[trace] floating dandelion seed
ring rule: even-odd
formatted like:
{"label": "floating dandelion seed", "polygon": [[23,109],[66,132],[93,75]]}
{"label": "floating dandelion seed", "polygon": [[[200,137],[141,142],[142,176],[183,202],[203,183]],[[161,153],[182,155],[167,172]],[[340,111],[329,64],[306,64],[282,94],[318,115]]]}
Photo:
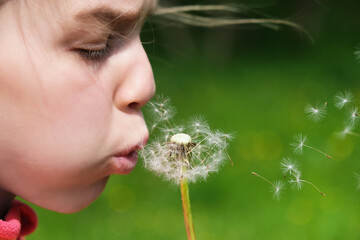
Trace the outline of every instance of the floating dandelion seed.
{"label": "floating dandelion seed", "polygon": [[166,98],[161,96],[156,96],[157,101],[153,101],[149,102],[151,109],[150,113],[153,120],[153,124],[150,127],[151,130],[155,129],[160,124],[168,121],[173,117],[175,113],[175,109],[171,104],[170,98]]}
{"label": "floating dandelion seed", "polygon": [[347,91],[343,92],[339,92],[334,98],[335,105],[338,109],[342,109],[344,106],[353,101],[353,95],[350,91]]}
{"label": "floating dandelion seed", "polygon": [[294,184],[299,191],[302,187],[303,180],[302,182],[300,178],[301,176],[301,172],[297,172],[297,173],[293,175],[293,179],[290,180],[289,183]]}
{"label": "floating dandelion seed", "polygon": [[280,181],[276,181],[274,184],[274,188],[272,189],[273,193],[273,197],[279,201],[281,196],[282,191],[285,185],[284,186],[284,182]]}
{"label": "floating dandelion seed", "polygon": [[348,114],[348,120],[350,124],[350,125],[354,126],[358,123],[359,119],[359,116],[358,107],[352,106],[349,110],[347,116]]}
{"label": "floating dandelion seed", "polygon": [[305,147],[316,151],[320,153],[330,159],[331,159],[331,156],[318,149],[307,144],[306,145],[307,137],[306,135],[299,134],[294,137],[295,142],[292,142],[290,145],[294,147],[294,152],[297,154],[302,154],[303,152],[303,148]]}
{"label": "floating dandelion seed", "polygon": [[273,183],[264,177],[254,172],[252,172],[252,174],[262,179],[267,182],[271,185],[271,192],[273,192],[273,197],[279,201],[280,199],[281,194],[284,187],[284,182],[280,181],[275,181],[277,182]]}
{"label": "floating dandelion seed", "polygon": [[307,117],[310,121],[311,120],[316,123],[323,119],[326,115],[327,111],[326,112],[326,107],[327,103],[326,102],[323,104],[319,104],[315,106],[311,105],[312,104],[307,104],[304,111],[307,115]]}
{"label": "floating dandelion seed", "polygon": [[283,158],[281,162],[281,168],[282,172],[285,176],[286,178],[286,174],[290,174],[291,175],[295,173],[299,172],[299,165],[298,161],[290,159],[291,158]]}
{"label": "floating dandelion seed", "polygon": [[358,133],[353,132],[352,129],[353,131],[353,126],[346,126],[343,131],[339,132],[338,131],[338,136],[341,138],[345,138],[347,134],[348,135],[354,136],[356,137],[360,137],[360,134]]}
{"label": "floating dandelion seed", "polygon": [[299,134],[294,137],[295,142],[292,142],[290,145],[294,147],[294,152],[297,154],[302,154],[303,152],[303,148],[305,143],[307,139],[307,136],[305,135]]}
{"label": "floating dandelion seed", "polygon": [[305,183],[309,184],[310,185],[316,189],[321,195],[326,196],[322,191],[312,183],[309,181],[301,179],[301,172],[298,172],[293,175],[293,180],[292,178],[289,182],[290,184],[294,184],[297,189],[300,190],[302,188],[302,184]]}

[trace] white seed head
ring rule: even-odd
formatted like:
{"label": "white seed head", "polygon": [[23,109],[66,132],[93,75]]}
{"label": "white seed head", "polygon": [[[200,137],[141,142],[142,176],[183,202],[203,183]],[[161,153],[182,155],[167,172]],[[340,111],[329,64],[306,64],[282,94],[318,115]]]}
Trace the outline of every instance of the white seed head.
{"label": "white seed head", "polygon": [[301,154],[303,153],[303,149],[305,142],[306,144],[307,136],[305,135],[299,134],[295,136],[294,137],[294,142],[293,142],[289,144],[294,148],[294,152],[297,154]]}
{"label": "white seed head", "polygon": [[347,114],[348,116],[348,123],[352,126],[356,126],[359,120],[359,114],[358,107],[353,106],[351,107],[350,107]]}
{"label": "white seed head", "polygon": [[324,118],[325,118],[327,112],[326,109],[326,104],[319,104],[315,106],[311,105],[312,104],[307,104],[304,111],[307,115],[307,117],[310,121],[311,120],[316,123],[317,122],[318,122]]}
{"label": "white seed head", "polygon": [[279,201],[282,193],[282,191],[285,185],[284,186],[284,182],[280,181],[276,181],[274,184],[271,189],[273,193],[273,197]]}
{"label": "white seed head", "polygon": [[[163,121],[156,126],[157,134],[157,140],[152,141],[139,152],[140,156],[143,160],[146,168],[156,173],[162,175],[165,179],[180,183],[181,178],[186,178],[190,182],[194,182],[198,179],[205,179],[209,173],[217,171],[227,157],[226,149],[228,146],[228,140],[232,137],[228,134],[225,134],[219,131],[211,131],[206,122],[199,118],[197,118],[184,126],[172,126],[170,121]],[[158,106],[158,103],[153,103],[154,106]]]}
{"label": "white seed head", "polygon": [[178,133],[174,135],[170,138],[170,142],[172,142],[178,144],[188,145],[191,141],[192,140],[191,138],[188,134],[182,133]]}
{"label": "white seed head", "polygon": [[297,173],[293,175],[293,177],[289,182],[290,184],[294,184],[294,185],[299,191],[302,187],[301,173],[299,170]]}
{"label": "white seed head", "polygon": [[299,165],[298,161],[294,160],[293,160],[290,158],[283,158],[281,162],[281,169],[284,175],[288,174],[289,173],[290,175],[297,174],[295,173],[299,172]]}
{"label": "white seed head", "polygon": [[353,101],[353,94],[349,91],[345,91],[343,92],[339,92],[334,98],[335,105],[338,109],[342,109],[344,106]]}

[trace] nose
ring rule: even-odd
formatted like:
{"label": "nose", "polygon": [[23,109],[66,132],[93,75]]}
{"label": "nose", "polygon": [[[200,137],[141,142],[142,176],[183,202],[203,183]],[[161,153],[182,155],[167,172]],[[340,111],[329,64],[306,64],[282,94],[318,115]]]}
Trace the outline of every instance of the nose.
{"label": "nose", "polygon": [[114,103],[118,109],[125,111],[134,110],[140,110],[153,96],[155,92],[155,85],[153,73],[149,60],[142,45],[139,37],[132,40],[123,52],[118,65],[119,67],[115,73],[115,77],[117,78],[117,85],[115,89],[114,99]]}

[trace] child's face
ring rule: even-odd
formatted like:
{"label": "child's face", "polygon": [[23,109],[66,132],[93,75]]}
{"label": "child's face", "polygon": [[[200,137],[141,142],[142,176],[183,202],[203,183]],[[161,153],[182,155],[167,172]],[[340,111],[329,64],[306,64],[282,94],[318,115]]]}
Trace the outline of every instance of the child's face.
{"label": "child's face", "polygon": [[[137,159],[135,151],[148,140],[148,132],[140,110],[154,94],[155,87],[152,70],[139,38],[140,27],[146,15],[155,5],[154,0],[49,0],[30,0],[26,1],[9,1],[0,11],[0,183],[0,187],[42,207],[61,212],[72,212],[80,210],[94,200],[103,190],[110,174],[128,174],[134,167]],[[125,37],[116,40],[106,25]]]}

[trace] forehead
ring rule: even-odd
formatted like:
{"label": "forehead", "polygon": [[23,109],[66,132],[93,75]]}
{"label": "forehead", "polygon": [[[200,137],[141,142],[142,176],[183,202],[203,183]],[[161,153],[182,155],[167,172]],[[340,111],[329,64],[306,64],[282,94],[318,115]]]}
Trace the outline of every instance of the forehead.
{"label": "forehead", "polygon": [[62,7],[63,11],[65,11],[67,15],[75,16],[82,13],[90,12],[96,9],[108,9],[121,14],[127,13],[128,14],[145,14],[149,11],[151,11],[155,8],[156,4],[156,0],[56,0]]}

